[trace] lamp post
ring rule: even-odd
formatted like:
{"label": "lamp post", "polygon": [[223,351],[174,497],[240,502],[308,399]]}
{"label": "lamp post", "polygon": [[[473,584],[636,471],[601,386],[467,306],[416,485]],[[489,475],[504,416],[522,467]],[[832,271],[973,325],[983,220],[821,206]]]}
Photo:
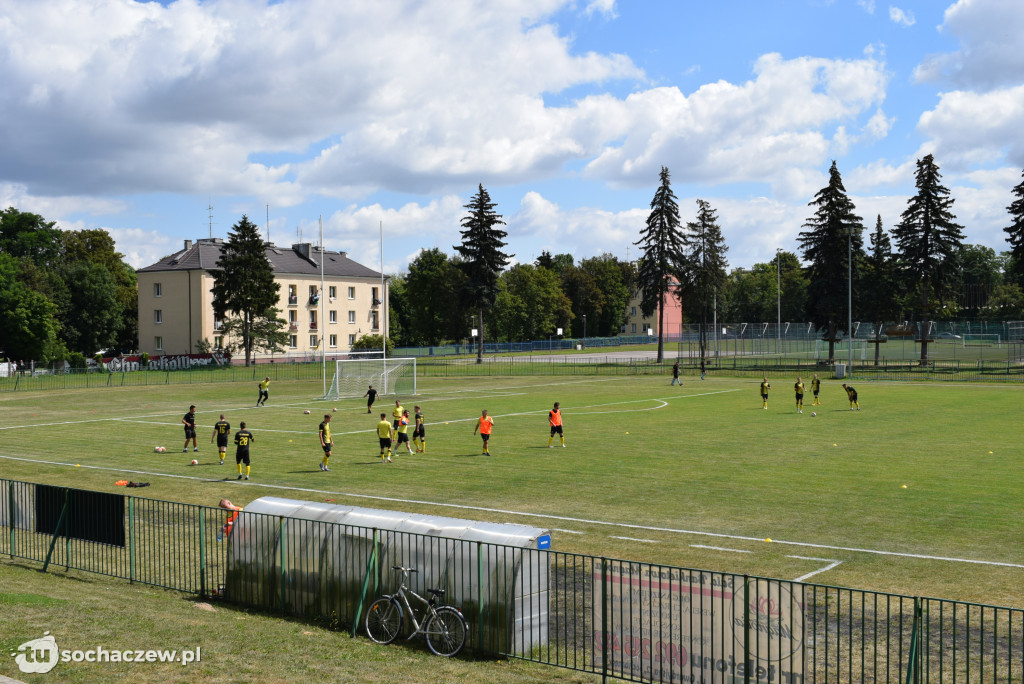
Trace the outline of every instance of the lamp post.
{"label": "lamp post", "polygon": [[852,345],[853,341],[852,320],[852,229],[847,233],[848,241],[848,334],[848,373],[852,378]]}
{"label": "lamp post", "polygon": [[780,354],[781,344],[781,257],[782,249],[778,247],[776,251],[777,271],[777,345],[776,352]]}
{"label": "lamp post", "polygon": [[586,346],[586,341],[587,333],[586,335],[587,323],[587,315],[583,313],[583,337],[582,346],[585,350]]}

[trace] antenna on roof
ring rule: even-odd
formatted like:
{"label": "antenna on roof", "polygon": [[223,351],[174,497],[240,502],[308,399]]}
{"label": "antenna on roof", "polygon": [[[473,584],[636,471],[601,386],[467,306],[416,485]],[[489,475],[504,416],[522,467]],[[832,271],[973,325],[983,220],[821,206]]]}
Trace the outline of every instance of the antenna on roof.
{"label": "antenna on roof", "polygon": [[208,205],[209,236],[212,240],[213,235],[212,232],[212,220],[213,212],[212,199]]}

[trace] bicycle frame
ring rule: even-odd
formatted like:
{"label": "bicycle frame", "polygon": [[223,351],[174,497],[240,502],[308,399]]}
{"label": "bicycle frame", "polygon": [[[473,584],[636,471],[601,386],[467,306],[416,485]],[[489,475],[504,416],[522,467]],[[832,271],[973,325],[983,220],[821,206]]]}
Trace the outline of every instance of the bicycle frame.
{"label": "bicycle frame", "polygon": [[[418,635],[426,633],[423,628],[428,621],[429,617],[435,614],[435,599],[426,599],[407,587],[405,581],[408,576],[408,571],[404,571],[402,580],[398,590],[395,594],[385,595],[391,598],[400,600],[408,614],[414,628],[414,630],[406,637],[406,641]],[[422,622],[417,621],[416,612],[412,607],[408,599],[409,593],[426,606]]]}

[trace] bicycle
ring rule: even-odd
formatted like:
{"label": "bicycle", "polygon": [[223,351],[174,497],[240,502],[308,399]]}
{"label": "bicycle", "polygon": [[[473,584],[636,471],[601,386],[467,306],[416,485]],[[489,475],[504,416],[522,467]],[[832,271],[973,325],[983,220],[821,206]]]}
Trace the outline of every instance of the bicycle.
{"label": "bicycle", "polygon": [[[458,608],[446,604],[438,605],[438,600],[443,600],[445,589],[429,589],[430,599],[425,599],[406,586],[410,573],[416,573],[416,569],[393,566],[392,570],[401,572],[402,576],[396,593],[379,597],[369,606],[365,621],[366,634],[375,642],[383,645],[390,644],[398,638],[405,622],[404,617],[407,611],[414,630],[406,639],[423,634],[430,650],[436,655],[450,657],[460,652],[466,641],[468,630],[468,623]],[[417,621],[416,614],[409,602],[408,595],[412,595],[426,606],[422,616],[422,622]]]}

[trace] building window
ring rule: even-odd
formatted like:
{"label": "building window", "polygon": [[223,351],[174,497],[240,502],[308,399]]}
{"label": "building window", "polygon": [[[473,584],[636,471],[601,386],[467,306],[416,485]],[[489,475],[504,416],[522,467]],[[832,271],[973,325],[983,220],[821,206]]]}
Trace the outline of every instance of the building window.
{"label": "building window", "polygon": [[153,293],[156,298],[162,297],[162,283],[154,283],[154,291]]}
{"label": "building window", "polygon": [[319,303],[320,295],[317,286],[311,285],[309,288],[309,305],[316,305]]}
{"label": "building window", "polygon": [[349,347],[355,346],[354,345],[356,341],[356,335],[354,334],[349,334],[348,339],[348,343]]}
{"label": "building window", "polygon": [[329,345],[332,349],[337,347],[337,335],[330,335],[329,338]]}
{"label": "building window", "polygon": [[356,320],[356,313],[354,310],[350,310],[349,312],[348,310],[348,323],[351,324],[355,324]]}
{"label": "building window", "polygon": [[332,301],[336,298],[337,294],[337,290],[336,286],[329,286],[329,297]]}
{"label": "building window", "polygon": [[156,309],[158,310],[154,310],[154,320],[155,324],[162,324],[162,310]]}
{"label": "building window", "polygon": [[214,348],[218,350],[223,348],[223,336],[216,336],[214,339]]}
{"label": "building window", "polygon": [[288,305],[292,306],[297,305],[297,285],[293,284],[288,284]]}
{"label": "building window", "polygon": [[633,333],[635,333],[637,332],[637,328],[636,323],[632,323],[631,326],[631,330],[629,330]]}
{"label": "building window", "polygon": [[635,317],[637,314],[637,308],[636,306],[632,306],[631,309],[631,313],[630,315]]}
{"label": "building window", "polygon": [[154,339],[154,348],[158,351],[163,350],[163,340],[162,336],[156,336]]}
{"label": "building window", "polygon": [[355,287],[351,286],[347,288],[348,292],[348,296],[347,294],[349,300],[354,300],[355,298]]}
{"label": "building window", "polygon": [[371,304],[375,306],[379,304],[380,300],[378,295],[379,291],[377,287],[372,287],[371,290],[372,301]]}
{"label": "building window", "polygon": [[290,349],[291,348],[297,348],[297,335],[290,335],[289,342]]}
{"label": "building window", "polygon": [[310,335],[309,342],[309,346],[315,350],[318,346],[318,337],[315,335]]}
{"label": "building window", "polygon": [[379,328],[379,320],[377,311],[373,311],[371,314],[371,328],[375,330]]}
{"label": "building window", "polygon": [[329,311],[329,322],[333,324],[333,323],[337,323],[337,311],[333,310]]}
{"label": "building window", "polygon": [[317,329],[317,310],[310,310],[310,329],[315,330]]}

